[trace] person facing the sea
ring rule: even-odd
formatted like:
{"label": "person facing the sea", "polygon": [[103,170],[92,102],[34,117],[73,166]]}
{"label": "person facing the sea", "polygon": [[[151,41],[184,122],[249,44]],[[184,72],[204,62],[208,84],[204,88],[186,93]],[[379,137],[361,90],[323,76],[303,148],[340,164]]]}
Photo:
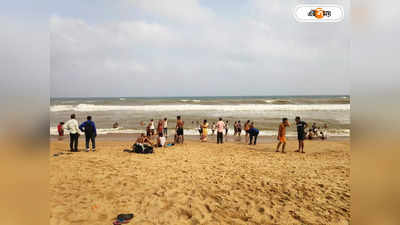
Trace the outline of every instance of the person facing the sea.
{"label": "person facing the sea", "polygon": [[168,119],[166,118],[164,118],[163,127],[163,133],[166,139],[167,137],[168,139]]}
{"label": "person facing the sea", "polygon": [[148,132],[149,130],[148,135],[149,137],[154,135],[155,133],[155,128],[154,121],[155,120],[151,119],[149,124],[148,125]]}
{"label": "person facing the sea", "polygon": [[163,134],[163,127],[164,129],[163,120],[161,119],[159,119],[157,126],[157,135],[160,136],[160,134]]}
{"label": "person facing the sea", "polygon": [[225,124],[225,136],[229,135],[228,134],[229,126],[229,121],[227,120]]}
{"label": "person facing the sea", "polygon": [[70,134],[70,151],[73,152],[78,152],[78,141],[80,133],[78,122],[76,119],[76,115],[75,114],[71,114],[69,122],[68,120],[64,126],[64,129],[68,130]]}
{"label": "person facing the sea", "polygon": [[233,126],[234,132],[234,136],[236,136],[237,132],[237,121],[235,121]]}
{"label": "person facing the sea", "polygon": [[201,140],[202,142],[206,142],[207,141],[208,129],[209,124],[208,124],[207,120],[204,120],[202,124],[201,123],[202,133]]}
{"label": "person facing the sea", "polygon": [[237,126],[237,132],[239,137],[240,137],[242,129],[241,121],[239,119]]}
{"label": "person facing the sea", "polygon": [[245,142],[247,142],[249,138],[249,134],[250,124],[250,120],[246,120],[248,121],[244,124],[244,129],[246,133],[245,136]]}
{"label": "person facing the sea", "polygon": [[176,141],[174,142],[179,143],[183,144],[184,140],[184,122],[181,118],[181,116],[177,116],[176,129]]}
{"label": "person facing the sea", "polygon": [[213,122],[212,125],[212,136],[214,136],[216,127],[215,122]]}
{"label": "person facing the sea", "polygon": [[85,141],[86,147],[86,151],[89,152],[89,143],[91,140],[92,146],[92,150],[93,152],[96,151],[95,139],[97,135],[97,132],[95,124],[92,120],[92,118],[91,116],[87,116],[87,121],[83,122],[79,127],[80,130],[85,133],[85,137],[86,143]]}
{"label": "person facing the sea", "polygon": [[298,115],[295,119],[297,128],[298,140],[298,150],[294,151],[297,152],[305,153],[304,150],[304,144],[305,134],[305,130],[308,126],[308,124],[306,122],[302,121],[300,117]]}
{"label": "person facing the sea", "polygon": [[219,118],[219,120],[216,125],[217,129],[217,144],[223,143],[223,132],[225,128],[225,124],[222,119],[223,118]]}
{"label": "person facing the sea", "polygon": [[278,136],[277,138],[279,142],[277,145],[276,152],[279,152],[279,149],[282,144],[282,153],[285,153],[286,139],[286,127],[290,126],[290,125],[287,118],[283,118],[282,121],[282,123],[280,123],[278,131]]}
{"label": "person facing the sea", "polygon": [[250,138],[249,146],[250,145],[251,145],[254,137],[254,141],[253,144],[256,145],[258,134],[259,136],[259,131],[256,127],[255,129],[254,122],[253,122],[249,125],[249,129],[248,131]]}

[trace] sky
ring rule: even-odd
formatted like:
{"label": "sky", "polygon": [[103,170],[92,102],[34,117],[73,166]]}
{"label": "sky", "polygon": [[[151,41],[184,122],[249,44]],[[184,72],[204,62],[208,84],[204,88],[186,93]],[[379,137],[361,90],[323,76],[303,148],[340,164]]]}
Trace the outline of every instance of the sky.
{"label": "sky", "polygon": [[[226,96],[249,95],[305,95],[350,94],[350,81],[348,70],[350,39],[349,20],[346,16],[344,22],[333,24],[321,24],[299,23],[293,19],[293,10],[298,1],[230,0],[213,1],[209,0],[95,0],[72,0],[60,2],[45,1],[47,5],[31,5],[32,10],[40,13],[38,20],[47,19],[49,24],[49,45],[50,97],[61,97],[178,96]],[[30,10],[22,10],[28,17]]]}

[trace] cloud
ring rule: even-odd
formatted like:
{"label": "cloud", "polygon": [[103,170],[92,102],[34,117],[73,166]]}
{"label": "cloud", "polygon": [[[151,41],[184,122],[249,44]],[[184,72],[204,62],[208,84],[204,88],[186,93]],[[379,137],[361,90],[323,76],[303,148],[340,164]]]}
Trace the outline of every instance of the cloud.
{"label": "cloud", "polygon": [[[349,85],[345,74],[346,56],[348,49],[348,41],[346,23],[327,26],[299,24],[290,16],[275,18],[281,12],[291,11],[282,8],[277,2],[271,9],[258,6],[262,2],[250,2],[246,12],[241,12],[233,19],[225,13],[218,13],[215,9],[207,8],[196,1],[152,1],[130,1],[129,6],[141,12],[134,18],[117,18],[101,21],[79,17],[51,16],[51,56],[52,96],[84,96],[88,95],[115,96],[146,96],[150,87],[152,95],[168,96],[183,95],[212,95],[265,94],[283,94],[291,92],[302,93],[348,93]],[[84,89],[86,81],[95,82],[98,88],[88,91]],[[324,73],[311,72],[321,69]],[[117,86],[119,91],[109,87]],[[221,83],[227,84],[220,89]],[[245,83],[248,88],[242,88]],[[77,87],[72,90],[69,86]]]}
{"label": "cloud", "polygon": [[187,24],[202,24],[211,22],[215,17],[215,15],[211,9],[201,6],[197,0],[171,0],[167,1],[163,0],[127,0],[133,5],[131,6],[136,7],[147,12],[153,16],[160,16],[175,22]]}

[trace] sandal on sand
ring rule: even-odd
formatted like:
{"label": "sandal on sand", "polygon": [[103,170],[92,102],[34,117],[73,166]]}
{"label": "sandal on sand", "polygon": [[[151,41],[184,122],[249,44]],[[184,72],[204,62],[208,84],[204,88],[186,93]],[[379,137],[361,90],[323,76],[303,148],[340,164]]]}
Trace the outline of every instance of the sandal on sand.
{"label": "sandal on sand", "polygon": [[117,220],[113,222],[113,225],[115,225],[126,224],[130,222],[130,220],[125,221],[121,221]]}
{"label": "sandal on sand", "polygon": [[296,150],[293,152],[300,152],[300,150]]}
{"label": "sandal on sand", "polygon": [[118,218],[113,222],[113,225],[115,225],[126,224],[130,222],[130,221],[134,216],[134,214],[120,214],[116,217]]}

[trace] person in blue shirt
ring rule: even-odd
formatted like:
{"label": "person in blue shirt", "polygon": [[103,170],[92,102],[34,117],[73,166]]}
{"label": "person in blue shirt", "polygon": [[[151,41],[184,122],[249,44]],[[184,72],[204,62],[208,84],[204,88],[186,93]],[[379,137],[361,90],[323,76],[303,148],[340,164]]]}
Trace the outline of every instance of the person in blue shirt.
{"label": "person in blue shirt", "polygon": [[251,145],[253,140],[254,137],[254,141],[253,144],[256,145],[258,134],[259,136],[259,131],[258,129],[254,127],[254,123],[253,121],[250,125],[250,130],[249,128],[248,132],[250,136],[250,140],[249,145]]}
{"label": "person in blue shirt", "polygon": [[96,151],[95,139],[97,135],[97,132],[95,124],[92,120],[92,118],[91,116],[87,116],[87,121],[83,122],[79,127],[80,130],[85,133],[86,143],[86,151],[89,152],[89,144],[90,140],[92,144],[92,150],[93,152]]}

